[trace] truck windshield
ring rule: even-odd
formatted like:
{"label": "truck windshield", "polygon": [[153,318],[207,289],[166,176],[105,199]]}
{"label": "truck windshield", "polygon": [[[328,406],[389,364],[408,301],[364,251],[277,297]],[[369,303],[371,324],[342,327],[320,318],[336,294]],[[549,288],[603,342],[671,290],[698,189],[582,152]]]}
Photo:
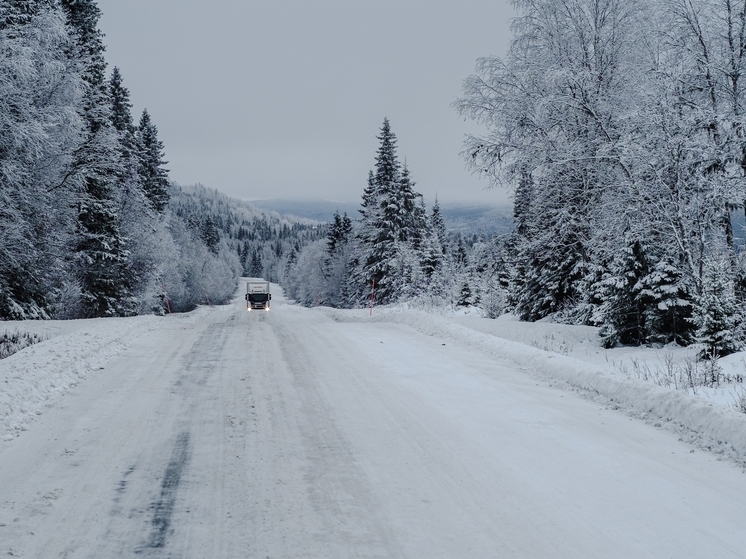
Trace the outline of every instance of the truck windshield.
{"label": "truck windshield", "polygon": [[250,293],[249,296],[249,302],[264,302],[268,300],[268,294],[264,293]]}

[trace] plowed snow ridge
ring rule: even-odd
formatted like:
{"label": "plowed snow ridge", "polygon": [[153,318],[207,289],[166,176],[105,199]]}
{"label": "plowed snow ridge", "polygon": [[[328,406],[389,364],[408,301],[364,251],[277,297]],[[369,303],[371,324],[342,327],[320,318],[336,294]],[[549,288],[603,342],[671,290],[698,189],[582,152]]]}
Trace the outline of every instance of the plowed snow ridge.
{"label": "plowed snow ridge", "polygon": [[209,312],[210,308],[200,308],[192,312],[170,317],[144,316],[120,318],[67,321],[37,321],[33,324],[18,322],[3,323],[6,329],[24,330],[59,324],[72,332],[63,334],[26,348],[0,362],[0,440],[10,440],[20,432],[27,429],[29,422],[95,371],[99,370],[128,347],[135,340],[159,327],[163,320],[197,321]]}

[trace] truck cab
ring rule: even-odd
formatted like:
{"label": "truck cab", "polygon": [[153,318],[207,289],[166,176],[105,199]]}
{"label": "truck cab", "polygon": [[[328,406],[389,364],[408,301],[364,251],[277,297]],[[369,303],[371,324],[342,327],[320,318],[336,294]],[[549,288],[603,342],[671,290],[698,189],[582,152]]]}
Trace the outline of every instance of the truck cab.
{"label": "truck cab", "polygon": [[247,291],[245,297],[247,304],[247,311],[256,310],[265,310],[269,311],[271,298],[270,286],[269,282],[247,282]]}

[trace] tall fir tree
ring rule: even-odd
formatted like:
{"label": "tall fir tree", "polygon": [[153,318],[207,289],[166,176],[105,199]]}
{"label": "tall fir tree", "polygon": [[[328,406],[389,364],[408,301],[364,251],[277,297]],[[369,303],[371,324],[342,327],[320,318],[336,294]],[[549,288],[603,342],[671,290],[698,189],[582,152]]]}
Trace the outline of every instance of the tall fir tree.
{"label": "tall fir tree", "polygon": [[405,161],[396,193],[398,212],[398,217],[399,241],[410,243],[416,251],[419,247],[420,241],[427,228],[427,214],[422,196],[414,190],[416,183],[411,180],[409,169]]}
{"label": "tall fir tree", "polygon": [[437,196],[437,194],[431,211],[430,222],[430,227],[436,236],[442,252],[445,253],[447,242],[447,228],[440,207]]}
{"label": "tall fir tree", "polygon": [[93,0],[60,0],[70,26],[76,35],[77,43],[76,54],[84,68],[83,76],[86,86],[83,114],[87,124],[87,135],[76,155],[74,169],[82,188],[78,219],[78,240],[76,252],[82,294],[83,312],[88,317],[130,314],[132,310],[127,274],[128,256],[126,241],[119,229],[115,202],[117,181],[122,172],[119,158],[117,136],[111,122],[111,108],[105,72],[104,48],[101,34],[97,26],[101,11]]}
{"label": "tall fir tree", "polygon": [[156,211],[162,213],[168,205],[169,197],[169,187],[168,170],[164,167],[167,163],[164,159],[164,145],[158,138],[158,131],[147,110],[143,110],[137,131],[137,137],[139,145],[140,168],[139,170],[142,187],[147,197]]}
{"label": "tall fir tree", "polygon": [[376,170],[373,176],[377,192],[389,185],[392,185],[398,181],[400,177],[401,166],[398,160],[397,151],[397,140],[396,136],[391,129],[388,118],[384,118],[380,136],[376,136],[380,143],[376,157]]}
{"label": "tall fir tree", "polygon": [[364,190],[361,212],[361,226],[359,232],[364,249],[364,255],[361,260],[362,268],[362,281],[360,287],[361,299],[365,299],[372,285],[376,285],[376,297],[379,302],[388,302],[395,297],[391,284],[392,260],[398,235],[393,229],[393,214],[397,210],[391,207],[391,194],[400,178],[400,166],[396,151],[396,136],[391,130],[389,121],[385,117],[378,139],[380,143],[377,151],[375,171],[369,173],[367,188]]}
{"label": "tall fir tree", "polygon": [[376,297],[379,302],[386,303],[396,300],[401,293],[402,285],[398,272],[404,254],[408,248],[418,244],[426,223],[418,203],[421,196],[414,191],[408,169],[399,163],[396,147],[397,139],[391,129],[389,121],[385,117],[378,139],[380,143],[376,157],[376,170],[369,174],[368,183],[363,195],[359,235],[364,249],[364,255],[361,260],[362,270],[359,292],[361,299],[366,298],[373,283],[376,287]]}
{"label": "tall fir tree", "polygon": [[118,67],[114,67],[109,82],[109,93],[111,105],[111,122],[113,126],[120,134],[120,141],[124,147],[134,152],[136,151],[135,127],[133,122],[132,111],[132,105],[130,98],[129,90],[123,84],[123,77]]}
{"label": "tall fir tree", "polygon": [[[118,139],[118,147],[120,163],[118,171],[118,179],[121,198],[119,206],[121,211],[127,206],[134,205],[135,200],[143,195],[139,173],[139,155],[140,151],[138,141],[131,111],[132,107],[128,89],[124,87],[121,73],[116,66],[112,72],[108,85],[111,112],[110,112],[111,124],[116,132]],[[137,210],[142,211],[142,208],[137,208]]]}
{"label": "tall fir tree", "polygon": [[600,283],[600,298],[602,302],[599,311],[602,324],[600,332],[604,347],[609,348],[613,347],[618,343],[630,345],[640,345],[645,343],[647,336],[645,306],[641,294],[643,287],[642,280],[650,271],[643,244],[637,239],[632,239],[612,264],[610,273]]}

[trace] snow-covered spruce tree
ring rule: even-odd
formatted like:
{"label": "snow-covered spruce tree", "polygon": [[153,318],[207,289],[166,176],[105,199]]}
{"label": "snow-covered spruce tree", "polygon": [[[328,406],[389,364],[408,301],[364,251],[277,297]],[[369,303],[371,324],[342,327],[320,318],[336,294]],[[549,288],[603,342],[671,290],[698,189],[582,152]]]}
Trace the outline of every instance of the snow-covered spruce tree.
{"label": "snow-covered spruce tree", "polygon": [[429,223],[430,229],[434,232],[437,237],[437,240],[441,248],[441,252],[445,254],[448,239],[448,235],[446,225],[440,207],[437,196],[436,195],[429,219]]}
{"label": "snow-covered spruce tree", "polygon": [[165,262],[170,262],[173,243],[167,230],[167,222],[156,213],[143,192],[140,174],[140,151],[132,115],[129,91],[124,85],[121,73],[115,66],[109,80],[109,95],[111,107],[111,123],[117,134],[120,163],[118,177],[116,206],[120,231],[126,237],[129,254],[127,270],[128,276],[127,280],[132,296],[138,303],[137,312],[162,311],[162,273]]}
{"label": "snow-covered spruce tree", "polygon": [[111,107],[111,119],[113,127],[120,133],[120,144],[123,150],[127,150],[126,155],[135,155],[137,151],[135,133],[135,128],[131,111],[132,107],[129,91],[124,85],[122,75],[118,67],[114,67],[109,80],[109,92]]}
{"label": "snow-covered spruce tree", "polygon": [[[112,72],[108,85],[111,124],[116,131],[120,163],[118,177],[120,194],[119,207],[120,211],[127,205],[142,197],[142,191],[139,174],[139,149],[131,112],[132,106],[128,89],[123,85],[123,78],[119,69],[115,67]],[[144,208],[138,207],[135,211],[142,212]]]}
{"label": "snow-covered spruce tree", "polygon": [[391,220],[396,217],[397,207],[388,205],[392,201],[390,194],[395,191],[400,179],[400,165],[396,151],[396,135],[391,131],[388,119],[384,119],[379,138],[380,143],[376,158],[376,171],[369,174],[367,187],[364,191],[361,207],[360,227],[358,232],[364,252],[361,262],[362,266],[361,273],[363,284],[358,287],[358,294],[361,300],[366,299],[372,285],[376,285],[376,297],[379,302],[383,303],[393,301],[397,296],[389,284],[392,279],[392,261],[395,256],[395,243],[398,237],[398,231],[394,231],[399,222]]}
{"label": "snow-covered spruce tree", "polygon": [[[212,253],[217,255],[219,251],[220,237],[218,229],[214,223],[212,216],[208,215],[206,217],[199,226],[199,235],[203,242]],[[255,268],[254,272],[259,273],[259,277],[261,277],[261,257],[255,251],[254,255],[254,259],[258,260],[258,264],[251,263]]]}
{"label": "snow-covered spruce tree", "polygon": [[252,254],[250,267],[249,271],[250,271],[249,275],[252,277],[263,277],[263,270],[262,255],[260,250],[254,250]]}
{"label": "snow-covered spruce tree", "polygon": [[393,193],[393,203],[398,213],[397,217],[400,223],[400,227],[398,239],[401,242],[409,243],[415,251],[419,249],[420,242],[428,227],[428,216],[422,195],[414,190],[416,183],[412,181],[406,161],[403,166],[402,172],[398,187],[398,192]]}
{"label": "snow-covered spruce tree", "polygon": [[706,263],[704,274],[704,286],[702,292],[697,298],[692,319],[697,329],[695,335],[696,341],[704,346],[699,357],[708,358],[716,358],[724,356],[739,350],[742,344],[735,335],[738,313],[733,284],[730,274],[730,264],[726,258],[709,258]]}
{"label": "snow-covered spruce tree", "polygon": [[338,248],[348,242],[352,233],[352,222],[345,212],[343,216],[337,211],[335,211],[331,225],[329,229],[327,245],[328,251],[330,255],[334,254]]}
{"label": "snow-covered spruce tree", "polygon": [[574,301],[584,296],[575,289],[587,270],[587,242],[589,235],[588,221],[582,218],[583,213],[573,203],[564,199],[562,192],[573,188],[568,186],[555,185],[554,197],[537,199],[538,209],[531,222],[524,226],[525,235],[515,237],[512,246],[515,252],[512,257],[520,273],[511,285],[511,299],[514,310],[523,320],[534,321],[562,309],[569,302]]}
{"label": "snow-covered spruce tree", "polygon": [[438,235],[431,227],[425,233],[420,245],[420,265],[425,276],[428,279],[432,278],[434,274],[438,273],[442,268],[445,257]]}
{"label": "snow-covered spruce tree", "polygon": [[642,288],[640,295],[645,304],[646,343],[664,343],[675,342],[681,345],[687,345],[693,341],[694,328],[690,319],[692,312],[692,296],[690,287],[686,282],[679,266],[675,265],[667,255],[659,256],[651,272],[641,280]]}
{"label": "snow-covered spruce tree", "polygon": [[168,203],[169,197],[168,190],[169,186],[168,171],[164,166],[168,163],[164,160],[164,145],[158,138],[157,127],[152,121],[146,108],[142,114],[137,130],[137,136],[139,151],[140,166],[139,171],[142,188],[156,212],[163,213]]}
{"label": "snow-covered spruce tree", "polygon": [[72,173],[81,190],[78,218],[78,240],[75,247],[75,257],[81,289],[83,314],[88,317],[125,315],[133,312],[136,303],[131,296],[127,277],[128,255],[125,237],[121,234],[116,210],[117,178],[121,173],[116,132],[111,123],[110,107],[103,52],[102,34],[97,27],[100,11],[93,0],[60,0],[77,41],[75,54],[83,68],[83,78],[86,86],[84,99],[83,114],[86,124],[86,137],[76,152]]}
{"label": "snow-covered spruce tree", "polygon": [[631,237],[621,253],[616,256],[608,272],[600,283],[598,296],[601,301],[597,320],[601,325],[600,334],[604,347],[611,348],[618,344],[640,345],[646,342],[647,333],[645,307],[641,294],[643,288],[642,279],[649,274],[649,264],[644,246],[639,239]]}
{"label": "snow-covered spruce tree", "polygon": [[403,254],[399,254],[399,249],[418,243],[425,224],[425,217],[418,209],[421,195],[415,192],[407,170],[402,170],[396,151],[396,136],[391,130],[388,119],[384,119],[379,138],[380,144],[376,158],[376,171],[369,174],[368,184],[363,195],[360,224],[358,235],[363,251],[361,259],[361,280],[357,286],[358,299],[362,302],[367,299],[371,285],[376,284],[376,300],[380,303],[394,302],[402,293],[396,284],[401,285],[396,276],[396,262],[402,262]]}
{"label": "snow-covered spruce tree", "polygon": [[81,202],[78,215],[79,237],[76,247],[76,256],[79,269],[78,275],[81,285],[81,294],[84,317],[117,316],[131,314],[135,302],[129,299],[128,271],[127,267],[129,254],[117,223],[117,216],[110,191],[102,180],[90,180],[87,185],[86,196]]}
{"label": "snow-covered spruce tree", "polygon": [[465,278],[461,284],[461,286],[456,304],[457,306],[462,307],[470,306],[473,302],[473,294],[471,288],[469,284],[468,278]]}

